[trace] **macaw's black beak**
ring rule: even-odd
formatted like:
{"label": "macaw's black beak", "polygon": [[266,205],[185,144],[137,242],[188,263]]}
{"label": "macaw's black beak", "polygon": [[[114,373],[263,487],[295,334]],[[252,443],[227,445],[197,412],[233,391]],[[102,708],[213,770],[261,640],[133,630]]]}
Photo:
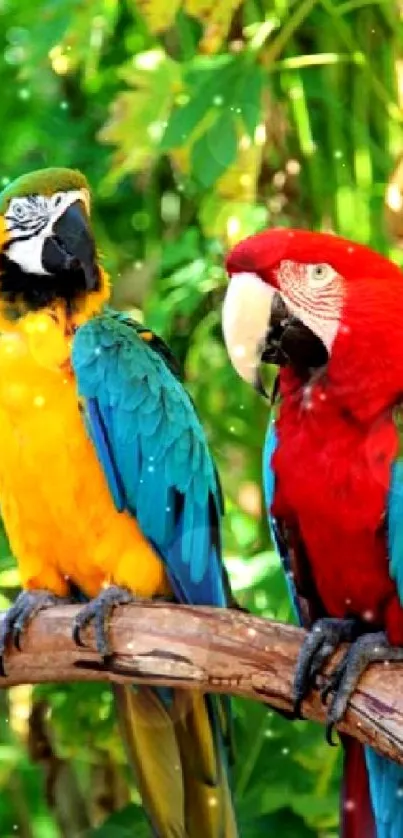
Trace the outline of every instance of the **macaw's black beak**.
{"label": "macaw's black beak", "polygon": [[99,282],[99,271],[96,261],[96,251],[94,239],[84,207],[80,200],[70,205],[54,224],[52,234],[45,242],[42,255],[42,262],[44,270],[50,274],[73,273],[77,279],[80,273],[83,278],[83,290],[91,291],[95,289]]}
{"label": "macaw's black beak", "polygon": [[311,370],[324,366],[328,360],[327,349],[319,337],[300,320],[293,315],[288,308],[286,303],[279,292],[275,292],[271,304],[269,327],[265,337],[264,346],[261,358],[262,362],[284,366],[288,365],[292,367],[298,372],[305,374]]}

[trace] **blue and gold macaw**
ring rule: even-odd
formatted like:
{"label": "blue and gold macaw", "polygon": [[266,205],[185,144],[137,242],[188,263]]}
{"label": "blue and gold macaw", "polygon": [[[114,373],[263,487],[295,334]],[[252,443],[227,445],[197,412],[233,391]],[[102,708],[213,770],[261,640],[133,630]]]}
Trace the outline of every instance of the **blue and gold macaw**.
{"label": "blue and gold macaw", "polygon": [[[94,619],[99,652],[106,656],[109,651],[105,622],[113,606],[140,597],[169,597],[181,603],[227,606],[230,594],[222,560],[220,533],[222,502],[217,474],[195,409],[180,381],[173,356],[161,339],[133,320],[106,307],[109,295],[108,279],[99,262],[90,222],[90,192],[83,174],[66,169],[48,169],[23,176],[0,194],[0,504],[7,533],[19,566],[23,590],[8,613],[0,640],[1,654],[10,633],[16,643],[27,621],[40,609],[67,598],[77,588],[87,599],[73,629],[78,642],[82,627]],[[231,733],[229,701],[195,692],[118,687],[116,693],[119,714],[130,757],[154,835],[160,838],[235,838],[237,832],[228,780],[227,760]]]}

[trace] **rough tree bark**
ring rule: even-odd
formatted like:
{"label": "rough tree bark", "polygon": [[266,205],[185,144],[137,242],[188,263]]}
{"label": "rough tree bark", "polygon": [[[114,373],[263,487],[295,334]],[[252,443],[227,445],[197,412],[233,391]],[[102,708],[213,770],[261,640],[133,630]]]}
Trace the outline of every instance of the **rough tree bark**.
{"label": "rough tree bark", "polygon": [[[291,710],[291,691],[293,671],[300,646],[305,634],[303,630],[233,611],[151,603],[118,607],[111,618],[110,637],[113,656],[107,668],[95,650],[93,629],[89,627],[84,634],[86,648],[77,648],[71,638],[72,621],[78,606],[59,606],[40,613],[32,622],[22,640],[22,651],[9,650],[6,655],[6,677],[0,679],[0,687],[6,688],[21,683],[76,681],[108,681],[118,683],[146,683],[232,694],[259,701],[282,710]],[[374,747],[377,751],[403,764],[403,667],[396,665],[374,665],[363,677],[339,729]],[[313,692],[303,706],[305,717],[320,722],[325,722],[325,712],[317,692]]]}

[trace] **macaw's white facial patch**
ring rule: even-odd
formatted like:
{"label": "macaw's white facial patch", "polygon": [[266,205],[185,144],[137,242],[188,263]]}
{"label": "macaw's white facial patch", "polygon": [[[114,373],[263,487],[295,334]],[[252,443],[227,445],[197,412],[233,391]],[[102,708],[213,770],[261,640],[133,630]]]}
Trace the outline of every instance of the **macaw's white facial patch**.
{"label": "macaw's white facial patch", "polygon": [[330,352],[340,324],[344,295],[344,279],[327,263],[301,263],[283,259],[276,271],[276,280],[287,307],[298,319],[321,339],[326,348]]}
{"label": "macaw's white facial patch", "polygon": [[248,382],[253,384],[255,380],[270,323],[271,307],[275,289],[265,283],[256,273],[240,273],[232,276],[225,297],[222,312],[222,324],[224,337],[228,353],[232,363],[241,378]]}
{"label": "macaw's white facial patch", "polygon": [[68,208],[77,201],[81,201],[89,213],[90,201],[88,190],[82,189],[56,193],[51,196],[33,195],[12,198],[5,214],[5,222],[8,235],[7,258],[19,265],[25,272],[45,275],[49,273],[43,268],[42,261],[43,248],[45,240],[51,236],[53,231],[53,226]]}

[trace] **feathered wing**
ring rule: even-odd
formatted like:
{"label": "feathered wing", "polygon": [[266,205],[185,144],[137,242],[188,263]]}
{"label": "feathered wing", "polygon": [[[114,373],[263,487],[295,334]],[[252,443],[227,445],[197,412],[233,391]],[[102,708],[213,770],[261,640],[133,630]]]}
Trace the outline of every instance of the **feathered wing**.
{"label": "feathered wing", "polygon": [[[216,473],[202,430],[191,401],[179,380],[173,357],[164,343],[127,316],[110,311],[80,327],[75,337],[72,358],[79,394],[84,399],[86,424],[101,463],[117,509],[129,511],[158,551],[165,565],[174,594],[179,602],[223,606],[227,604],[222,564],[220,536],[221,495]],[[155,832],[161,838],[235,838],[237,833],[227,778],[226,746],[230,735],[229,702],[188,692],[122,689],[117,690],[117,706],[131,761],[135,769],[146,809]]]}
{"label": "feathered wing", "polygon": [[296,521],[287,521],[273,515],[273,508],[276,498],[276,483],[274,471],[272,465],[272,459],[277,447],[277,435],[274,421],[270,421],[266,436],[263,454],[263,478],[265,501],[272,539],[281,560],[296,618],[301,625],[307,628],[325,613],[316,590],[310,571],[304,545]]}
{"label": "feathered wing", "polygon": [[[313,621],[326,615],[309,570],[309,562],[299,530],[296,522],[274,518],[272,511],[276,500],[276,482],[272,461],[277,445],[275,422],[270,421],[266,437],[263,456],[263,477],[265,501],[272,538],[282,563],[295,613],[300,625],[309,628]],[[379,831],[376,803],[369,797],[368,773],[370,775],[371,797],[374,798],[371,777],[375,777],[375,765],[380,758],[372,751],[363,747],[357,740],[343,736],[342,740],[344,748],[343,789],[341,799],[341,838],[396,838],[403,835],[403,825],[400,832]],[[383,794],[383,786],[381,783],[378,809],[382,818]],[[344,806],[347,800],[354,800],[354,807]],[[402,569],[403,567],[403,529],[402,531]],[[375,833],[374,812],[377,826]],[[379,774],[379,780],[384,776]]]}

